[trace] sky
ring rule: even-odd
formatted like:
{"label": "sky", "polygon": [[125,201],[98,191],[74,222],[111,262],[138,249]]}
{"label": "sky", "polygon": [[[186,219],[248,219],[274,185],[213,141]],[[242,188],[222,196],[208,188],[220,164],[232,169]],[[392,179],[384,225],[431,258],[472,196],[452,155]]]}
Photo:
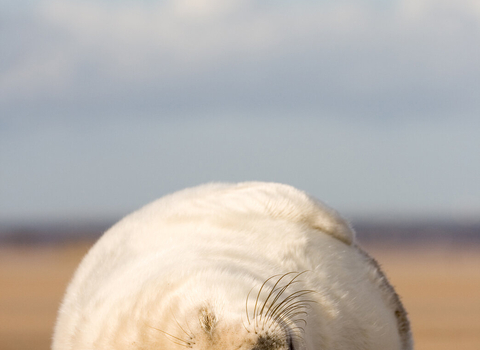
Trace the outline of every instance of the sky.
{"label": "sky", "polygon": [[232,182],[256,180],[288,183],[306,191],[340,211],[350,219],[401,220],[436,219],[478,223],[480,219],[480,4],[477,0],[355,0],[320,1],[186,0],[143,1],[116,0],[5,0],[0,3],[0,224],[116,219],[161,196],[183,188],[214,181]]}

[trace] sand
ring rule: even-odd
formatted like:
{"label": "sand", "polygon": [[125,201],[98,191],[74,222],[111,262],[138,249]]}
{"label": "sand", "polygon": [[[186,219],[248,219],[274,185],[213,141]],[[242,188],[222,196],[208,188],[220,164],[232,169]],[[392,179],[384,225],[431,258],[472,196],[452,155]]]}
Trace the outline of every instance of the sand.
{"label": "sand", "polygon": [[[436,244],[430,245],[392,247],[370,246],[366,248],[381,264],[400,295],[410,315],[417,350],[480,350],[480,246],[462,247]],[[0,350],[49,349],[51,336],[57,310],[65,288],[76,267],[91,243],[21,247],[17,246],[0,247]]]}

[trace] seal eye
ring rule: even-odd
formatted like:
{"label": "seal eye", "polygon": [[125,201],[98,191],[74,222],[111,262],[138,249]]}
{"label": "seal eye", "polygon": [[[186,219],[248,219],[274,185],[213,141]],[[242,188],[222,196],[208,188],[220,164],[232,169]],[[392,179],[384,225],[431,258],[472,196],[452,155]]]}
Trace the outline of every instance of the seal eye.
{"label": "seal eye", "polygon": [[289,333],[288,335],[288,350],[295,350],[293,342],[293,339]]}

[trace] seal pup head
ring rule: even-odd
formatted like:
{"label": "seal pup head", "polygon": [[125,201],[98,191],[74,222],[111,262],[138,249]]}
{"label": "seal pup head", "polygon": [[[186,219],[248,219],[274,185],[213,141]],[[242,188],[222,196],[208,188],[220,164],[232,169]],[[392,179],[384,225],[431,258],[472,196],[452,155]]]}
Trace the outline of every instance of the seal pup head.
{"label": "seal pup head", "polygon": [[[202,350],[298,350],[302,349],[357,350],[412,350],[411,336],[406,314],[398,298],[376,264],[356,246],[354,231],[338,214],[303,192],[286,185],[262,183],[244,183],[235,185],[213,184],[185,190],[156,201],[129,215],[105,233],[84,259],[69,287],[59,314],[53,342],[53,350],[181,350],[187,348]],[[296,275],[287,271],[312,271],[303,281],[290,281]],[[269,278],[277,273],[288,274]],[[316,300],[310,305],[308,299]]]}

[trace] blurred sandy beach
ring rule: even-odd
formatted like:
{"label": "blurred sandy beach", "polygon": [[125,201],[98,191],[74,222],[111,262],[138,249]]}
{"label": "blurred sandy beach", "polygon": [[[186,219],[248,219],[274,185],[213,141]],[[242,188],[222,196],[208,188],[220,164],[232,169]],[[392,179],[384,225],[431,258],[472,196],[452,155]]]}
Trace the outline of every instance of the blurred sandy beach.
{"label": "blurred sandy beach", "polygon": [[[453,349],[472,350],[480,350],[480,245],[453,246],[448,244],[424,245],[410,244],[398,246],[381,246],[369,245],[365,247],[381,264],[400,295],[410,315],[417,350],[449,350]],[[0,350],[49,349],[51,336],[57,310],[65,288],[77,265],[92,243],[88,242],[76,243],[25,246],[19,245],[0,245]]]}

